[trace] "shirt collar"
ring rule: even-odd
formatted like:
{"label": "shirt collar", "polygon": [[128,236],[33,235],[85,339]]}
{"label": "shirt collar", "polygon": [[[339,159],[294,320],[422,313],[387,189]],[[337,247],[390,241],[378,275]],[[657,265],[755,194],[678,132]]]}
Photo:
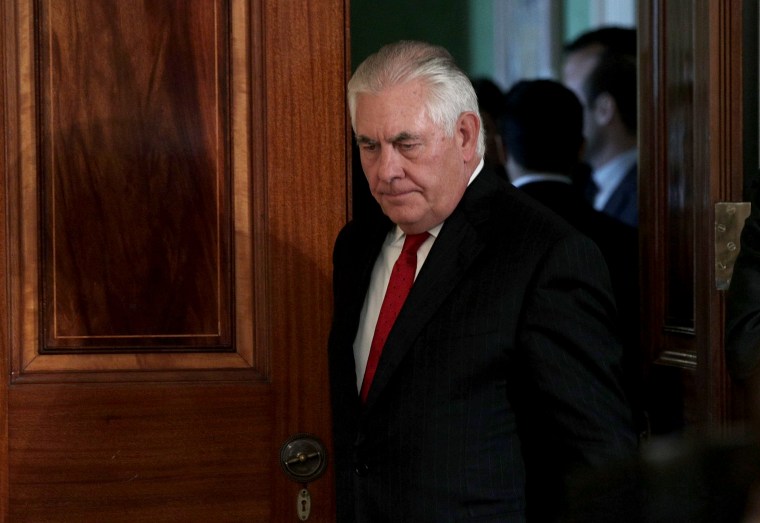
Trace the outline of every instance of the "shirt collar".
{"label": "shirt collar", "polygon": [[[397,224],[393,231],[393,236],[391,240],[391,244],[395,244],[401,242],[405,239],[405,234]],[[426,231],[435,239],[443,226],[443,222]]]}
{"label": "shirt collar", "polygon": [[611,160],[592,173],[592,178],[598,189],[594,202],[594,207],[598,209],[602,209],[622,181],[625,176],[637,160],[638,153],[637,149],[632,149],[615,157]]}
{"label": "shirt collar", "polygon": [[594,181],[600,189],[607,186],[616,187],[628,171],[636,162],[638,153],[637,149],[632,149],[615,157],[594,171],[592,175]]}
{"label": "shirt collar", "polygon": [[573,184],[571,178],[568,176],[556,174],[544,173],[533,173],[521,176],[512,182],[513,185],[518,188],[531,183],[538,182],[543,182],[547,181],[564,183],[569,185]]}
{"label": "shirt collar", "polygon": [[482,170],[484,166],[484,159],[481,158],[481,159],[478,165],[470,177],[469,181],[468,182],[468,187],[474,180]]}

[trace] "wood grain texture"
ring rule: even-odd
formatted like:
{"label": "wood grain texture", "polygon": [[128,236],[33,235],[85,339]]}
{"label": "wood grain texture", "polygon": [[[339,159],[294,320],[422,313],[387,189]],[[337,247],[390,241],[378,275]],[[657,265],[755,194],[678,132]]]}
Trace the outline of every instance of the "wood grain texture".
{"label": "wood grain texture", "polygon": [[[4,270],[0,270],[0,319],[0,356],[0,436],[0,442],[8,442],[8,398],[10,369],[8,343],[10,339],[9,324],[9,272],[4,261]],[[3,31],[0,35],[0,68],[5,73],[0,75],[0,122],[7,122],[7,105],[15,106],[13,100],[9,105],[8,101],[14,91],[11,87],[17,78],[16,73],[15,60],[10,60],[9,49],[16,49],[12,42],[13,32]],[[0,127],[0,143],[4,144],[0,149],[0,188],[0,209],[7,209],[7,167],[10,163],[9,152],[15,150],[14,133],[10,132],[7,125],[3,124]],[[9,488],[8,465],[8,444],[0,444],[0,522],[7,522]],[[9,225],[6,212],[0,212],[0,260],[8,260],[8,246],[6,234]],[[0,27],[7,27],[6,22],[13,13],[7,2],[0,2]]]}
{"label": "wood grain texture", "polygon": [[[279,438],[287,437],[297,427],[321,426],[320,416],[329,411],[325,358],[332,308],[332,247],[338,232],[347,219],[347,187],[349,130],[347,126],[345,88],[348,68],[347,35],[348,3],[341,0],[323,0],[319,2],[267,2],[264,16],[267,47],[265,70],[267,81],[266,99],[278,98],[282,103],[269,105],[268,114],[267,197],[269,206],[283,211],[272,215],[269,224],[270,249],[273,273],[272,281],[272,331],[283,334],[275,342],[284,348],[301,348],[273,352],[273,374],[276,384],[287,390],[275,407],[280,415],[274,429]],[[322,513],[334,513],[334,501],[325,488],[334,480],[331,466],[326,476],[309,488]],[[275,506],[289,506],[296,490],[275,482],[270,493]],[[331,441],[329,430],[319,435],[325,441]],[[309,336],[315,343],[306,345],[302,336]],[[329,73],[343,67],[342,76]],[[292,379],[300,375],[308,378]]]}
{"label": "wood grain texture", "polygon": [[272,476],[280,472],[270,444],[271,430],[267,422],[271,398],[265,387],[250,387],[155,385],[129,386],[80,386],[17,387],[11,392],[10,409],[14,414],[9,437],[11,488],[7,521],[36,523],[57,521],[76,522],[190,522],[279,521],[267,499]]}
{"label": "wood grain texture", "polygon": [[[11,241],[21,255],[11,263],[14,289],[11,311],[15,315],[14,374],[28,379],[57,380],[70,371],[87,370],[91,379],[101,379],[92,371],[148,369],[251,369],[254,375],[268,379],[267,351],[254,349],[258,339],[266,343],[267,284],[253,292],[254,280],[266,281],[265,257],[251,254],[265,248],[262,237],[252,237],[252,206],[265,216],[264,195],[253,192],[253,154],[264,157],[263,146],[252,144],[253,109],[249,86],[255,83],[247,1],[209,0],[154,3],[77,0],[26,1],[17,3],[14,55],[18,57],[17,136],[21,153],[8,184],[19,196],[10,200]],[[231,118],[235,111],[248,118]],[[263,103],[255,111],[264,115]]]}
{"label": "wood grain texture", "polygon": [[120,2],[87,0],[40,2],[40,61],[42,105],[42,176],[44,249],[43,264],[46,338],[43,350],[97,346],[113,350],[115,346],[143,347],[230,346],[230,179],[225,145],[229,126],[227,94],[228,3],[223,1]]}
{"label": "wood grain texture", "polygon": [[[334,237],[347,218],[348,133],[345,108],[347,65],[347,2],[343,0],[298,1],[200,0],[145,2],[135,0],[3,0],[2,36],[10,46],[2,62],[11,86],[3,94],[2,105],[8,112],[2,132],[15,159],[5,159],[2,216],[9,227],[0,231],[0,252],[8,268],[7,300],[0,305],[3,355],[12,363],[1,388],[8,438],[0,441],[0,521],[294,522],[299,488],[278,468],[279,447],[294,433],[309,432],[330,443],[330,415],[327,391],[326,344],[331,314],[331,254]],[[325,476],[310,486],[313,522],[334,520],[333,479],[330,465]],[[227,292],[227,310],[210,303]],[[108,291],[97,288],[96,281],[108,281]],[[78,77],[89,66],[94,78]],[[227,330],[214,324],[229,319]],[[212,287],[214,277],[227,282]],[[215,327],[213,340],[203,337]]]}

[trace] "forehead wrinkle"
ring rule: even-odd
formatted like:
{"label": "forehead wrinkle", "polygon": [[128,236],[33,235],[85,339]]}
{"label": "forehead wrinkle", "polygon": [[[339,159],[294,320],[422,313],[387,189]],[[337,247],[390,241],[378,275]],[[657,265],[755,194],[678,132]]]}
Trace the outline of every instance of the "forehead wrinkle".
{"label": "forehead wrinkle", "polygon": [[389,142],[392,143],[402,141],[413,140],[417,140],[421,137],[419,134],[415,134],[407,131],[403,131],[390,138]]}

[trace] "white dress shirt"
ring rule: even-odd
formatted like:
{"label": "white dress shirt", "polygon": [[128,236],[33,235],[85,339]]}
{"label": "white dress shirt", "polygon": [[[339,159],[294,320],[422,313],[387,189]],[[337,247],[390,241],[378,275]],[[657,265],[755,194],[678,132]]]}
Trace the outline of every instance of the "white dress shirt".
{"label": "white dress shirt", "polygon": [[592,173],[592,178],[598,189],[593,204],[595,209],[601,211],[607,203],[614,192],[620,184],[625,176],[637,160],[638,153],[637,149],[633,149],[617,156]]}

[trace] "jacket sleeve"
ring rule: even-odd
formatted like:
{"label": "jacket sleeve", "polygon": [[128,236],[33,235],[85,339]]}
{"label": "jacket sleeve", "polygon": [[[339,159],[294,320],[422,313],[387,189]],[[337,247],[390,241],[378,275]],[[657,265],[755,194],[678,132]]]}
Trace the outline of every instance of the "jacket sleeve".
{"label": "jacket sleeve", "polygon": [[622,344],[616,331],[615,308],[606,264],[597,247],[587,237],[568,233],[552,245],[539,265],[529,286],[518,332],[520,376],[515,376],[514,398],[526,461],[528,506],[541,509],[541,499],[549,493],[560,491],[574,472],[586,469],[601,469],[632,458],[637,451],[637,439],[630,406],[623,389],[621,372]]}
{"label": "jacket sleeve", "polygon": [[734,268],[729,290],[727,294],[725,347],[727,367],[730,374],[734,379],[744,380],[749,378],[760,370],[760,197],[756,191],[752,204],[752,211],[745,223],[741,236],[741,247]]}

